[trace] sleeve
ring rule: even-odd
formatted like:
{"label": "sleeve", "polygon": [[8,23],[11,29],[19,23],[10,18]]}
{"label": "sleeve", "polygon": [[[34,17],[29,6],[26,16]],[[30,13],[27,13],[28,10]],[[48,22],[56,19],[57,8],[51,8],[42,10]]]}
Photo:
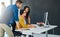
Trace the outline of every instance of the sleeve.
{"label": "sleeve", "polygon": [[19,18],[19,22],[21,27],[26,28],[28,28],[28,25],[24,24],[24,18],[23,20],[20,16]]}

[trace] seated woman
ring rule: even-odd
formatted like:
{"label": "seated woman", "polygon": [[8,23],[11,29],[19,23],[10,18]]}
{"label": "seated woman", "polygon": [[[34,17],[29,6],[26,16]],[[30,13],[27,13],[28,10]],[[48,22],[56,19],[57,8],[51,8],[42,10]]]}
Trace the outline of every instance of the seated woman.
{"label": "seated woman", "polygon": [[[27,13],[23,10],[20,11],[20,17],[19,17],[19,27],[17,27],[19,30],[20,28],[35,28],[35,26],[32,25],[28,25],[26,24],[25,17]],[[19,27],[21,27],[19,28]]]}

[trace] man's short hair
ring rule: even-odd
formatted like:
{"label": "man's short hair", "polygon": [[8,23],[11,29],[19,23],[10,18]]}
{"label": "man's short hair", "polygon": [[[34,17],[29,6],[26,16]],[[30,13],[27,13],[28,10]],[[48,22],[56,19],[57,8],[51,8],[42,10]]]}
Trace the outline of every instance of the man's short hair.
{"label": "man's short hair", "polygon": [[20,0],[17,0],[16,3],[19,2],[20,3],[24,3]]}

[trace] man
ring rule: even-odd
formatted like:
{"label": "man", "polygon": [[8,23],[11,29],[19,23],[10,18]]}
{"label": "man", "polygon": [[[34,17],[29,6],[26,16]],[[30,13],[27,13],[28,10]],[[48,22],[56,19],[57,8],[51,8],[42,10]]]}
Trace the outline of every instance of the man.
{"label": "man", "polygon": [[5,3],[3,2],[1,2],[1,12],[5,12],[6,8]]}
{"label": "man", "polygon": [[10,23],[13,27],[13,32],[14,32],[16,24],[18,27],[17,23],[18,25],[18,18],[20,14],[19,12],[18,14],[18,9],[21,9],[22,5],[23,2],[21,0],[17,0],[15,5],[12,5],[7,8],[11,7],[10,8],[10,9],[13,15],[12,14],[13,18],[11,18]]}
{"label": "man", "polygon": [[[4,12],[2,17],[3,17],[2,21],[0,21],[0,37],[4,37],[4,31],[6,31],[6,33],[8,33],[9,37],[14,37],[12,31],[9,26],[13,25],[13,27],[15,27],[15,25],[17,24],[17,21],[18,21],[18,8],[21,8],[22,5],[22,1],[21,0],[17,0],[15,5],[12,5],[7,7],[6,11]],[[10,25],[10,24],[12,24]],[[13,29],[14,30],[14,28]],[[15,23],[16,23],[16,24]]]}
{"label": "man", "polygon": [[5,12],[6,8],[5,3],[3,2],[1,2],[0,11],[0,22],[2,18],[3,20],[2,15],[3,17],[3,12]]}

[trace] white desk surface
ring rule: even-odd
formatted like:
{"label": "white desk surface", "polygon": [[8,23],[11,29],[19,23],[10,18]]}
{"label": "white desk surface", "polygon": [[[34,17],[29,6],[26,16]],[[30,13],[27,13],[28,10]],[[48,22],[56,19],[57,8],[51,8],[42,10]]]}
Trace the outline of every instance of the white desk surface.
{"label": "white desk surface", "polygon": [[14,30],[17,31],[23,32],[21,33],[23,34],[32,35],[32,33],[38,33],[39,34],[46,31],[56,28],[58,26],[50,25],[48,26],[50,27],[41,27],[36,24],[31,24],[36,26],[36,28],[29,28],[29,30],[20,30],[22,29],[18,30]]}

